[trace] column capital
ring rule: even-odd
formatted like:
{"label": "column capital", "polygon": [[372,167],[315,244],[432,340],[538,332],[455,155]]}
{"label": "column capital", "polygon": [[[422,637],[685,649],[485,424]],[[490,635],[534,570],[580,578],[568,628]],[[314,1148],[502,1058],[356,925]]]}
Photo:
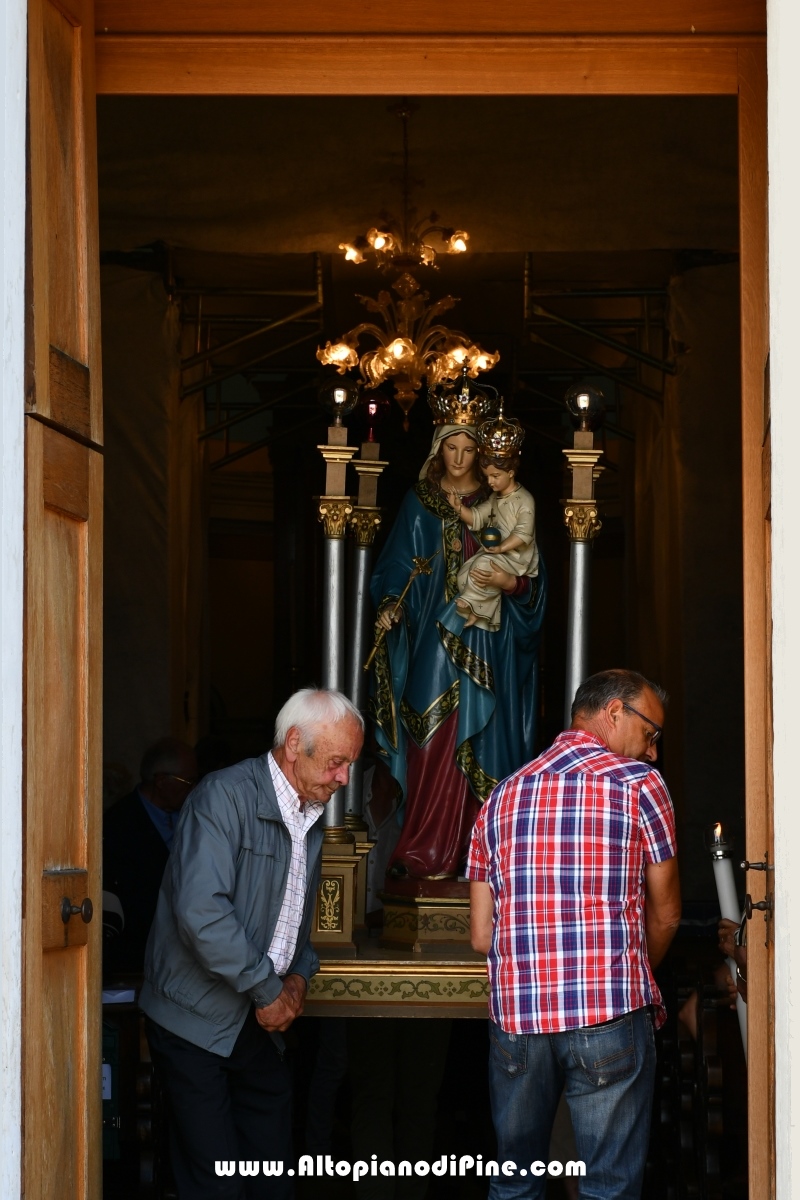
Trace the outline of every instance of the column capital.
{"label": "column capital", "polygon": [[373,506],[356,505],[348,519],[349,524],[355,536],[357,545],[362,546],[369,546],[373,545],[378,528],[381,522],[381,510]]}
{"label": "column capital", "polygon": [[563,500],[564,510],[564,522],[566,526],[571,540],[578,541],[591,541],[597,536],[602,527],[595,502],[575,499]]}
{"label": "column capital", "polygon": [[319,498],[318,519],[323,523],[325,536],[334,539],[340,539],[344,538],[348,519],[353,510],[353,505],[350,496],[324,496]]}

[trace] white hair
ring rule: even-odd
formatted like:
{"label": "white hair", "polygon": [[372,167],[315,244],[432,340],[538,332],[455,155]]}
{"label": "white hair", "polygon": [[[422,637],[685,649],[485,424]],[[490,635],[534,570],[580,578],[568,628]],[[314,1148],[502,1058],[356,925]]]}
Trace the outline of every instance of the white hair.
{"label": "white hair", "polygon": [[282,707],[276,718],[273,748],[278,749],[285,744],[290,728],[299,729],[305,754],[313,755],[315,735],[321,726],[335,724],[347,719],[354,720],[363,733],[364,723],[362,715],[346,696],[332,689],[308,688],[300,690],[292,695]]}

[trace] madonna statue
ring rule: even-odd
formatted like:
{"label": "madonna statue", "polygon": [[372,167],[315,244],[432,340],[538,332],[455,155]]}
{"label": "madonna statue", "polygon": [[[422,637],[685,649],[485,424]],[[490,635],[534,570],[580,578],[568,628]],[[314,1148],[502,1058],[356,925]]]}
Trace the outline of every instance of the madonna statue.
{"label": "madonna statue", "polygon": [[[403,795],[402,831],[387,872],[393,878],[453,880],[461,873],[476,812],[497,783],[534,756],[538,682],[538,650],[547,589],[543,563],[537,578],[513,576],[494,565],[476,575],[476,583],[502,590],[500,629],[493,631],[468,626],[456,607],[459,568],[481,547],[447,496],[455,493],[468,508],[488,495],[479,470],[476,425],[489,414],[487,396],[465,402],[464,394],[432,401],[438,419],[431,450],[415,487],[406,495],[373,574],[371,589],[380,625],[387,631],[376,656],[370,709],[380,753]],[[412,570],[414,556],[431,557],[431,574],[416,577],[394,622],[389,615]]]}

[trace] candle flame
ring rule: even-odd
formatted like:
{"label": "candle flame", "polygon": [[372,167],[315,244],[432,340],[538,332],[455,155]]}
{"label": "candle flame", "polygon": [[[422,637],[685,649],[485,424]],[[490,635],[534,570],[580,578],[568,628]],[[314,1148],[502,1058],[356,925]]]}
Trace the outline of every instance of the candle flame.
{"label": "candle flame", "polygon": [[721,840],[722,830],[721,823],[717,822],[714,827],[714,836],[716,840]]}

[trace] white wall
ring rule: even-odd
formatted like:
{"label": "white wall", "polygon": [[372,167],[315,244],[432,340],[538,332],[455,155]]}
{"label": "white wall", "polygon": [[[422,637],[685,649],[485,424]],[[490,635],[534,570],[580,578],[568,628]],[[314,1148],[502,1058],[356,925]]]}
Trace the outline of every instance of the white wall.
{"label": "white wall", "polygon": [[0,253],[0,291],[2,307],[0,331],[0,1196],[12,1198],[20,1194],[20,1127],[21,900],[22,635],[23,503],[23,392],[25,193],[25,106],[26,0],[0,0]]}
{"label": "white wall", "polygon": [[800,44],[800,7],[796,0],[768,0],[770,316],[772,439],[774,748],[775,807],[775,892],[776,1048],[776,1095],[777,1195],[782,1200],[800,1195],[800,1154],[794,1152],[800,1117],[800,931],[800,878],[796,857],[800,841],[800,777],[797,750],[800,709],[800,521],[798,510],[797,460],[800,449],[800,362],[797,347],[800,324],[800,136],[798,130],[800,87],[797,54]]}

